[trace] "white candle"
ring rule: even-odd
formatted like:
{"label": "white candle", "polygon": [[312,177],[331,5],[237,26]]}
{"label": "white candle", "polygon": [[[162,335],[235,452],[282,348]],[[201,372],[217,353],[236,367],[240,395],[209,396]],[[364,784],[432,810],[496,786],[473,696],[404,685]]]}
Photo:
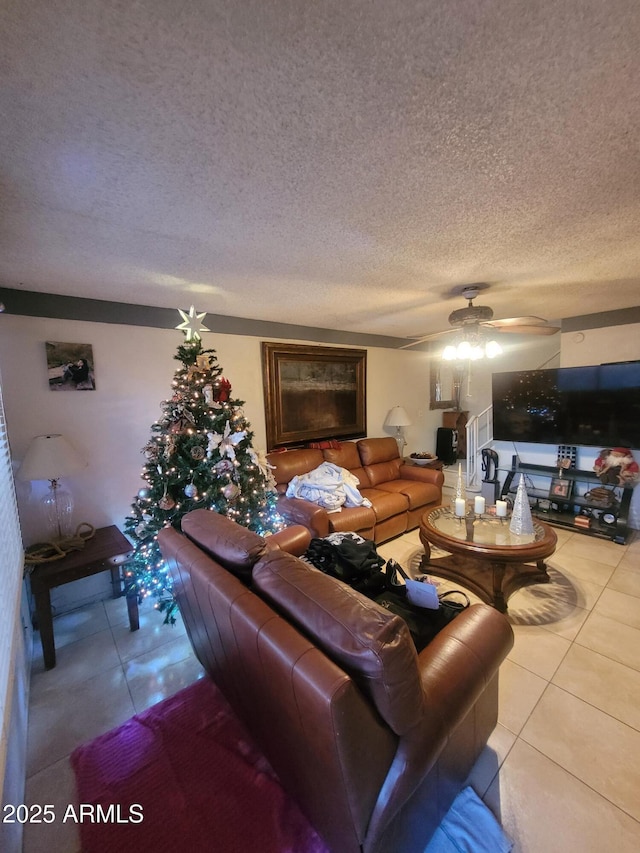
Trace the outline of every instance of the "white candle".
{"label": "white candle", "polygon": [[499,517],[507,517],[507,502],[503,500],[496,500],[496,515]]}
{"label": "white candle", "polygon": [[474,501],[474,510],[476,514],[483,514],[485,511],[485,498],[482,496],[475,496]]}
{"label": "white candle", "polygon": [[466,510],[466,501],[462,498],[455,498],[455,515],[461,517],[465,516]]}

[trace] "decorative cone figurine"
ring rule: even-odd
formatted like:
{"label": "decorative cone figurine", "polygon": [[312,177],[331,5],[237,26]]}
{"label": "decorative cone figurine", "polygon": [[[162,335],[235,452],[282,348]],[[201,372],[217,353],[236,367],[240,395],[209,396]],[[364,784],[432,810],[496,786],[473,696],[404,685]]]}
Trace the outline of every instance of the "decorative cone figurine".
{"label": "decorative cone figurine", "polygon": [[534,533],[533,520],[524,481],[524,475],[521,474],[517,490],[509,528],[512,533],[519,535],[531,535]]}
{"label": "decorative cone figurine", "polygon": [[460,498],[466,501],[466,493],[462,473],[461,463],[459,463],[458,470],[458,475],[456,487],[455,494],[454,498]]}

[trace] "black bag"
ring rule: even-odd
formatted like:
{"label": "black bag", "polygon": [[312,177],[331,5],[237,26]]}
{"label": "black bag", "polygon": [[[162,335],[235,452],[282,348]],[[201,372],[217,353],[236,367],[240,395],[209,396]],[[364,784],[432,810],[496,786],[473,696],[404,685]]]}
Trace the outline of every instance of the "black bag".
{"label": "black bag", "polygon": [[417,606],[407,600],[406,587],[397,580],[397,573],[408,579],[401,566],[391,559],[387,564],[387,590],[374,598],[377,603],[404,619],[408,626],[417,651],[422,651],[434,637],[460,613],[471,605],[468,596],[462,590],[451,590],[439,595],[439,608],[429,609]]}
{"label": "black bag", "polygon": [[375,542],[365,539],[354,533],[332,534],[323,538],[312,538],[305,556],[316,568],[341,580],[368,595],[368,590],[378,592],[384,587],[384,577],[381,571],[385,561],[377,554]]}

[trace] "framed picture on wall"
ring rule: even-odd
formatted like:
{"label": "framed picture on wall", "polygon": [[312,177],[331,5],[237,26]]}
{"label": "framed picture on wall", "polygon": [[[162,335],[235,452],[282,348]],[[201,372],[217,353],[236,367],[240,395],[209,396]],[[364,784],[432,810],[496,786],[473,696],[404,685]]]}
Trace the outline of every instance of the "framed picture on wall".
{"label": "framed picture on wall", "polygon": [[267,449],[299,445],[310,441],[333,438],[355,438],[366,436],[366,350],[262,342],[262,351]]}
{"label": "framed picture on wall", "polygon": [[46,342],[46,353],[49,389],[55,391],[74,391],[95,390],[95,370],[92,345],[88,344],[53,342]]}

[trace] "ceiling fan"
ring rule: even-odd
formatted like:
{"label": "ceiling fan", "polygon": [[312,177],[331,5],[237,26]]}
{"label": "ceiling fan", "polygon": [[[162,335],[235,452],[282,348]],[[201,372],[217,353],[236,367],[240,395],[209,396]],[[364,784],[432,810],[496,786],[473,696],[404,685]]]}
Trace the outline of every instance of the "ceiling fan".
{"label": "ceiling fan", "polygon": [[[452,328],[444,331],[430,334],[419,338],[409,344],[403,345],[402,349],[449,335],[457,335],[459,347],[467,341],[470,349],[480,346],[486,347],[488,351],[481,354],[492,358],[490,345],[493,334],[550,335],[557,333],[560,329],[551,325],[544,319],[536,316],[527,316],[498,319],[493,319],[493,310],[488,306],[477,306],[473,304],[480,291],[479,286],[468,286],[462,289],[462,295],[468,302],[467,306],[453,311],[449,316],[448,320]],[[465,355],[456,357],[475,357],[467,354],[464,347]],[[502,350],[497,345],[496,355]]]}

